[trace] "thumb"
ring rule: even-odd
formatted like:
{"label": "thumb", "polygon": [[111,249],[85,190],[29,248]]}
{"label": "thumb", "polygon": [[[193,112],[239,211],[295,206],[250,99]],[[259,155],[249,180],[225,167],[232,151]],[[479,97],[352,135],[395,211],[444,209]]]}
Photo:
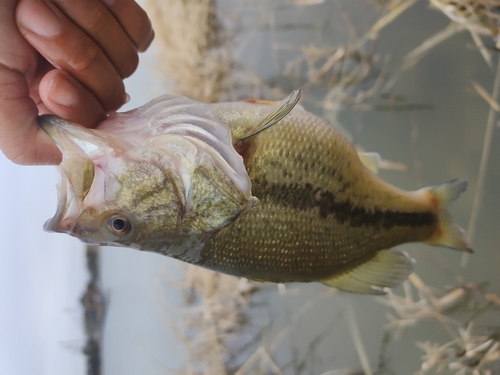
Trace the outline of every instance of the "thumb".
{"label": "thumb", "polygon": [[37,122],[38,108],[30,97],[27,82],[22,74],[0,64],[0,148],[7,158],[15,163],[28,165],[33,164],[57,164],[61,161],[61,156],[60,152],[55,145],[46,134],[42,131]]}

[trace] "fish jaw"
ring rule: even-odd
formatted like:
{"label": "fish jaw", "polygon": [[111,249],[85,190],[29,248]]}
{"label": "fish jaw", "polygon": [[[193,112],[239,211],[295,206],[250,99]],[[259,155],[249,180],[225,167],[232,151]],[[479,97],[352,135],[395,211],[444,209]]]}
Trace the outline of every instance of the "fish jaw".
{"label": "fish jaw", "polygon": [[133,147],[131,143],[122,138],[93,129],[89,129],[79,124],[65,120],[55,115],[43,115],[38,117],[38,122],[40,126],[50,137],[56,144],[66,158],[78,156],[94,160],[104,155],[118,155],[129,150]]}
{"label": "fish jaw", "polygon": [[44,224],[44,230],[48,232],[52,232],[67,233],[71,227],[71,217],[74,216],[77,203],[75,194],[73,189],[67,178],[65,170],[61,167],[61,180],[57,187],[58,202],[55,215]]}
{"label": "fish jaw", "polygon": [[83,158],[72,157],[70,158],[65,158],[59,167],[60,171],[60,182],[57,187],[58,195],[58,203],[56,213],[53,218],[48,220],[44,225],[44,230],[50,232],[65,233],[80,238],[85,242],[92,243],[92,240],[86,240],[79,235],[74,228],[78,218],[85,209],[87,202],[89,201],[88,196],[91,189],[104,184],[104,176],[101,169],[95,165],[93,161]]}
{"label": "fish jaw", "polygon": [[58,202],[56,214],[44,224],[44,230],[51,232],[66,233],[74,236],[73,229],[76,218],[80,215],[84,207],[84,201],[89,191],[93,185],[102,185],[104,177],[95,163],[105,164],[105,159],[111,155],[114,156],[122,154],[131,148],[130,144],[116,137],[110,136],[98,131],[88,129],[76,123],[71,122],[54,115],[43,115],[38,118],[39,125],[45,131],[61,150],[63,159],[59,167],[61,178],[57,187],[58,193]]}

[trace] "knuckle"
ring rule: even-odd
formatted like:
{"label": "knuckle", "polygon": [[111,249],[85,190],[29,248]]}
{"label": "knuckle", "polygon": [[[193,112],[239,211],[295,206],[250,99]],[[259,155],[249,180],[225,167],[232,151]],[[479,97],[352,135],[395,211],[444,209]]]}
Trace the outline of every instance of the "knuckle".
{"label": "knuckle", "polygon": [[89,12],[86,18],[87,25],[86,23],[85,27],[86,29],[91,31],[96,29],[100,29],[103,23],[107,23],[108,21],[107,15],[104,10],[104,8],[98,7],[93,7]]}
{"label": "knuckle", "polygon": [[98,58],[100,53],[100,49],[94,44],[90,44],[85,48],[81,49],[75,52],[73,55],[69,56],[66,62],[69,64],[72,69],[79,72],[84,71],[94,64]]}

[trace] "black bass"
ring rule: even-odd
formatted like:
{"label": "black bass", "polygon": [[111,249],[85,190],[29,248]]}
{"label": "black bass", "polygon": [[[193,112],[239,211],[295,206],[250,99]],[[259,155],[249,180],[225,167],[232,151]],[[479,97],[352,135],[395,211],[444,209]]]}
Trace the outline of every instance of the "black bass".
{"label": "black bass", "polygon": [[228,103],[204,104],[181,97],[165,95],[137,109],[124,113],[113,114],[95,129],[88,129],[54,116],[40,116],[40,125],[58,145],[63,154],[57,214],[45,226],[45,230],[67,233],[91,244],[121,246],[156,252],[220,272],[263,281],[282,282],[318,282],[356,293],[383,294],[383,287],[393,287],[404,281],[413,269],[413,261],[404,252],[390,249],[406,242],[420,242],[472,252],[459,227],[453,223],[446,209],[467,187],[466,181],[458,180],[412,192],[403,191],[383,181],[373,171],[373,158],[358,154],[350,142],[329,124],[296,104],[301,92],[296,91],[281,103],[254,100]]}

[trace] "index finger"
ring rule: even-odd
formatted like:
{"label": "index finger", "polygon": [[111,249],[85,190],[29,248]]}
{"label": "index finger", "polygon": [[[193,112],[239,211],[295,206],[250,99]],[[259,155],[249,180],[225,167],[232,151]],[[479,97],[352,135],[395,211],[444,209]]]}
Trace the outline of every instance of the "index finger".
{"label": "index finger", "polygon": [[[28,0],[20,3],[17,10],[18,14],[19,30],[27,41],[48,61],[54,66],[65,70],[91,91],[107,111],[118,109],[126,100],[126,96],[124,84],[117,70],[99,46],[88,35],[72,22],[53,3],[39,0]],[[58,28],[57,33],[46,36],[33,26],[37,25],[33,20],[37,18],[42,9],[55,18]]]}

